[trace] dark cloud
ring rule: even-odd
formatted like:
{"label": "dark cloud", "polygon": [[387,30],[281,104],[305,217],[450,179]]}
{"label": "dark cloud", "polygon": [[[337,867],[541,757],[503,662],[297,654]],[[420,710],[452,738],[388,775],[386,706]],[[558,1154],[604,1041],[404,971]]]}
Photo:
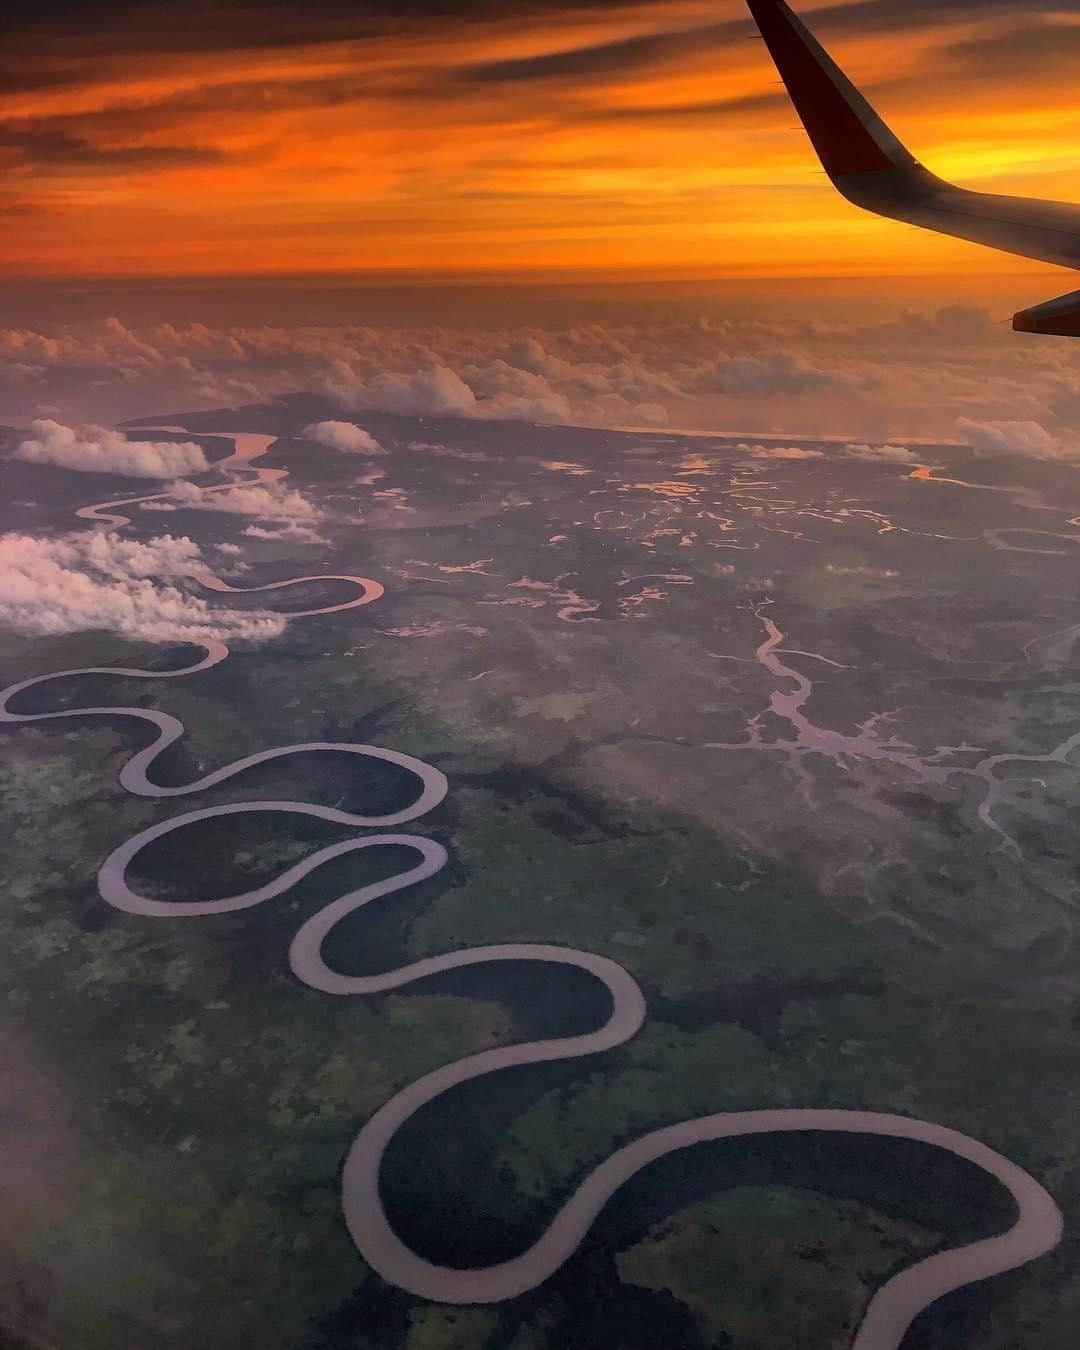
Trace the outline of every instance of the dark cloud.
{"label": "dark cloud", "polygon": [[512,83],[558,79],[588,79],[682,59],[717,45],[730,43],[736,30],[743,24],[716,24],[679,31],[665,31],[543,55],[476,64],[457,72],[457,79],[480,83]]}
{"label": "dark cloud", "polygon": [[[6,92],[52,88],[96,77],[111,62],[138,54],[168,58],[182,54],[296,48],[339,42],[357,42],[357,69],[365,64],[362,40],[496,24],[551,29],[554,47],[565,41],[566,31],[591,15],[622,14],[639,24],[646,14],[654,32],[520,58],[478,63],[455,73],[454,79],[479,85],[593,79],[679,61],[751,36],[754,30],[741,0],[731,0],[714,18],[703,4],[700,25],[688,29],[685,5],[657,3],[649,12],[624,0],[367,0],[314,0],[299,6],[292,0],[190,0],[84,0],[8,0],[0,17],[0,82]],[[1031,45],[1030,25],[1080,8],[1076,0],[882,0],[856,0],[812,10],[808,18],[827,42],[838,36],[896,33],[953,24],[957,21],[1022,20],[1013,33],[987,38],[987,53],[1004,61],[1016,33],[1022,46]]]}
{"label": "dark cloud", "polygon": [[0,25],[0,37],[6,45],[24,46],[30,34],[36,43],[75,37],[93,37],[104,51],[139,44],[147,49],[228,50],[237,47],[286,47],[398,32],[406,28],[564,13],[626,9],[625,0],[482,0],[343,0],[312,0],[300,6],[292,0],[257,0],[253,2],[219,0],[59,0],[7,0]]}
{"label": "dark cloud", "polygon": [[2,71],[2,92],[7,95],[26,93],[44,92],[56,88],[61,88],[70,84],[73,77],[72,69],[66,67],[53,69],[46,68],[39,64],[17,66],[12,61],[12,54],[10,50],[0,56],[0,71]]}
{"label": "dark cloud", "polygon": [[167,145],[105,146],[97,145],[86,139],[63,131],[30,129],[23,131],[0,128],[0,163],[14,159],[18,164],[38,168],[51,168],[148,170],[219,162],[223,157],[220,151],[206,148]]}
{"label": "dark cloud", "polygon": [[0,219],[15,219],[39,215],[45,212],[47,208],[42,203],[25,199],[21,197],[4,194],[0,194]]}
{"label": "dark cloud", "polygon": [[1011,27],[993,34],[951,44],[942,53],[945,62],[959,62],[975,70],[980,76],[1013,77],[1059,70],[1064,65],[1074,70],[1080,55],[1080,25],[1047,21]]}
{"label": "dark cloud", "polygon": [[785,92],[775,92],[685,104],[655,105],[627,105],[591,110],[588,114],[576,113],[578,117],[588,116],[590,121],[683,121],[701,118],[716,122],[726,117],[789,108],[790,102]]}
{"label": "dark cloud", "polygon": [[1076,0],[999,0],[922,0],[855,0],[851,3],[837,4],[805,13],[815,32],[827,37],[838,33],[873,34],[946,26],[961,21],[982,21],[1003,15],[1035,21],[1044,16],[1078,11]]}
{"label": "dark cloud", "polygon": [[725,356],[708,365],[696,375],[695,387],[699,392],[741,397],[767,398],[799,397],[853,393],[862,385],[874,382],[868,377],[860,378],[847,373],[823,368],[808,361],[802,354],[788,351],[774,351],[765,356]]}
{"label": "dark cloud", "polygon": [[[0,37],[5,50],[47,50],[51,45],[63,46],[68,39],[93,38],[101,52],[140,45],[148,50],[198,50],[291,46],[392,33],[415,27],[441,27],[493,20],[525,22],[624,11],[641,19],[642,9],[623,0],[366,0],[312,0],[301,6],[290,0],[190,0],[7,0],[0,18]],[[813,27],[828,34],[843,31],[881,32],[952,23],[958,18],[985,19],[998,15],[1029,18],[1075,11],[1077,0],[948,0],[857,0],[812,10]],[[729,5],[730,22],[715,25],[717,30],[750,29],[742,5]],[[51,72],[40,75],[13,67],[14,80],[53,79]],[[665,6],[661,0],[650,13],[658,29],[664,28]],[[672,6],[671,12],[685,19],[685,8]]]}
{"label": "dark cloud", "polygon": [[[1019,55],[1046,58],[1054,46],[1054,32],[1061,32],[1066,53],[1074,53],[1080,44],[1080,28],[1047,21],[1047,15],[1080,8],[1080,3],[1050,6],[1047,0],[952,0],[945,6],[934,0],[857,0],[853,3],[817,9],[808,15],[815,31],[827,38],[890,33],[996,18],[1026,16],[1026,26],[946,48],[946,54],[1007,70],[1015,42]],[[729,20],[688,28],[661,29],[647,34],[527,57],[479,63],[454,73],[456,80],[478,84],[512,84],[551,81],[598,81],[605,77],[682,62],[713,50],[722,51],[756,33],[740,5]],[[709,103],[672,111],[671,116],[708,115]],[[717,112],[741,110],[719,100]],[[654,11],[657,24],[663,20],[663,5]],[[746,111],[764,105],[747,103]]]}

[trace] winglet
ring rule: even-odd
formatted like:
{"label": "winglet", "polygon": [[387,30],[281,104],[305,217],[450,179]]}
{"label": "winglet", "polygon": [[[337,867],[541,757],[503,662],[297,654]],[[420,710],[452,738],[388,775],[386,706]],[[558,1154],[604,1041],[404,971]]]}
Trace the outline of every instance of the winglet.
{"label": "winglet", "polygon": [[[839,192],[854,204],[882,216],[1018,255],[1080,270],[1080,205],[1034,200],[976,192],[953,185],[928,171],[913,157],[783,0],[747,0],[748,6],[824,168]],[[1080,337],[1080,291],[1017,312],[1012,323],[1017,332]]]}
{"label": "winglet", "polygon": [[916,161],[783,0],[748,0],[749,8],[825,170],[834,182],[849,175],[918,167]]}
{"label": "winglet", "polygon": [[1080,335],[1080,292],[1073,292],[1014,314],[1012,326],[1016,331],[1035,334],[1076,337]]}

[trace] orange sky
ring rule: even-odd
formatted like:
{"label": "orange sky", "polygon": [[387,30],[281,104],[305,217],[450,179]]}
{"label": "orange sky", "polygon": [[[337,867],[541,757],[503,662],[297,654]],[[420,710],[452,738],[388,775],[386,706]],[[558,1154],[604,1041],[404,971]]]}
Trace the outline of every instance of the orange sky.
{"label": "orange sky", "polygon": [[[261,42],[253,9],[251,30],[219,43],[170,43],[116,26],[102,39],[53,36],[37,52],[39,78],[1,92],[0,269],[26,276],[411,270],[446,272],[575,270],[734,276],[895,275],[933,272],[1015,276],[1024,262],[857,212],[827,186],[760,42],[750,40],[742,0],[674,0],[666,4],[537,9],[500,19],[489,12],[412,22],[359,38],[328,29],[328,39]],[[846,22],[835,4],[815,27],[906,142],[934,171],[979,189],[1080,199],[1080,98],[1073,79],[1057,79],[1080,52],[1080,20],[1021,1],[940,9],[921,23]]]}

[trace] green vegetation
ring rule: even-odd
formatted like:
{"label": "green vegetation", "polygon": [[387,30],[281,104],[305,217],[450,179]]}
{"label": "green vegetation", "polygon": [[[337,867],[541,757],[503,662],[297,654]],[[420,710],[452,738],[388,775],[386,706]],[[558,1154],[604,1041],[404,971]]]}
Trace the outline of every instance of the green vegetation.
{"label": "green vegetation", "polygon": [[[763,489],[743,498],[729,491],[740,451],[702,443],[685,468],[678,438],[637,447],[605,433],[561,429],[559,457],[593,465],[595,491],[543,467],[546,431],[387,422],[381,489],[401,488],[412,514],[355,485],[356,461],[319,452],[307,490],[330,486],[326,567],[378,576],[388,593],[377,606],[295,623],[269,647],[243,647],[201,675],[158,683],[101,676],[40,694],[40,707],[141,702],[183,718],[188,735],[159,765],[163,781],[182,783],[254,750],[309,740],[372,742],[431,759],[451,780],[446,804],[406,828],[446,843],[452,862],[441,876],[340,923],[327,946],[336,967],[370,972],[449,950],[512,941],[563,943],[616,959],[643,985],[650,1011],[644,1030],[619,1051],[489,1078],[426,1111],[384,1173],[390,1218],[458,1261],[505,1259],[534,1241],[575,1182],[629,1138],[692,1115],[773,1106],[847,1106],[919,1115],[983,1139],[1046,1182],[1066,1213],[1067,1240],[1050,1258],[929,1314],[927,1336],[985,1350],[1071,1350],[1080,1309],[1080,990],[1075,976],[1078,764],[1005,764],[995,819],[1018,843],[1014,855],[978,816],[987,784],[849,754],[786,757],[793,727],[769,703],[792,688],[753,658],[765,629],[751,605],[770,596],[790,663],[814,682],[804,711],[815,727],[853,738],[870,718],[929,765],[1003,752],[1044,754],[1080,727],[1080,694],[1069,674],[1075,562],[983,548],[980,528],[1013,520],[1006,494],[980,493],[961,529],[938,486],[910,483],[895,466],[753,461]],[[580,1253],[538,1291],[493,1309],[431,1306],[386,1286],[361,1265],[340,1217],[340,1164],[360,1124],[395,1092],[434,1067],[510,1040],[575,1034],[602,1023],[608,1008],[585,975],[485,965],[380,998],[330,998],[292,980],[285,957],[296,928],[326,902],[397,867],[388,849],[333,861],[275,903],[195,922],[132,918],[101,903],[93,879],[103,856],[139,829],[198,806],[266,797],[389,810],[412,790],[388,770],[329,753],[271,762],[196,798],[150,803],[121,792],[116,775],[143,732],[119,720],[6,728],[0,978],[11,1033],[2,1048],[18,1107],[0,1142],[14,1151],[20,1183],[0,1243],[36,1332],[61,1350],[702,1350],[843,1350],[872,1290],[924,1252],[1007,1225],[1001,1194],[976,1173],[888,1141],[761,1140],[704,1146],[650,1167],[613,1199]],[[316,822],[253,816],[199,825],[157,844],[138,860],[139,884],[176,900],[252,888],[342,832]],[[187,656],[85,634],[11,642],[6,680],[87,664],[142,664]],[[288,575],[295,562],[272,540],[251,545],[252,583]],[[262,410],[259,426],[298,430],[302,410]],[[744,742],[756,714],[768,751],[714,748]],[[410,438],[471,456],[408,450]],[[634,457],[621,482],[613,447]]]}
{"label": "green vegetation", "polygon": [[[301,1342],[307,1322],[350,1295],[364,1275],[341,1221],[336,1178],[342,1155],[361,1121],[397,1089],[436,1065],[499,1041],[508,1026],[501,1009],[476,999],[430,996],[364,1002],[327,1000],[284,977],[282,956],[297,915],[278,916],[268,935],[255,915],[206,923],[140,921],[116,915],[94,899],[93,872],[103,852],[149,822],[153,806],[103,786],[123,758],[115,735],[89,729],[50,737],[29,728],[15,734],[17,752],[1,770],[9,821],[5,866],[12,883],[0,920],[5,994],[21,1034],[62,1071],[67,1113],[75,1124],[78,1164],[57,1204],[33,1217],[19,1240],[24,1257],[50,1269],[57,1293],[48,1310],[49,1335],[83,1350],[110,1350],[118,1344],[230,1350],[239,1344],[285,1350]],[[266,857],[239,854],[240,866],[279,867],[296,850],[273,842]],[[274,951],[265,969],[245,967],[246,943],[265,944],[272,935]]]}
{"label": "green vegetation", "polygon": [[932,1236],[914,1225],[900,1222],[862,1206],[803,1190],[777,1186],[737,1189],[679,1211],[615,1259],[620,1276],[628,1284],[669,1291],[695,1314],[708,1344],[731,1350],[774,1350],[778,1326],[784,1326],[787,1346],[824,1349],[846,1345],[871,1296],[893,1270],[913,1264],[931,1246]]}
{"label": "green vegetation", "polygon": [[480,1350],[490,1342],[499,1319],[495,1313],[479,1309],[460,1309],[430,1305],[412,1310],[409,1316],[409,1330],[404,1350]]}

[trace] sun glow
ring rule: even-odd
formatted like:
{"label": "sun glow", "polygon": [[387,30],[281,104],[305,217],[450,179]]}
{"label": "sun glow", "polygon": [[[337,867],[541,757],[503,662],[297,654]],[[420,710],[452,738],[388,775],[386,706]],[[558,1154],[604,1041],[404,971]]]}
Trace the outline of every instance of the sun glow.
{"label": "sun glow", "polygon": [[[156,275],[436,269],[445,272],[632,269],[735,276],[1017,272],[1018,262],[964,244],[861,216],[829,189],[760,43],[752,42],[742,3],[685,4],[499,21],[403,25],[401,33],[262,50],[254,34],[223,51],[153,50],[133,63],[128,52],[57,47],[47,80],[0,95],[3,230],[0,269],[25,275]],[[987,190],[1080,198],[1080,106],[1069,83],[1039,79],[1021,62],[1011,77],[956,55],[995,38],[969,23],[894,33],[821,33],[922,160],[942,174]]]}

